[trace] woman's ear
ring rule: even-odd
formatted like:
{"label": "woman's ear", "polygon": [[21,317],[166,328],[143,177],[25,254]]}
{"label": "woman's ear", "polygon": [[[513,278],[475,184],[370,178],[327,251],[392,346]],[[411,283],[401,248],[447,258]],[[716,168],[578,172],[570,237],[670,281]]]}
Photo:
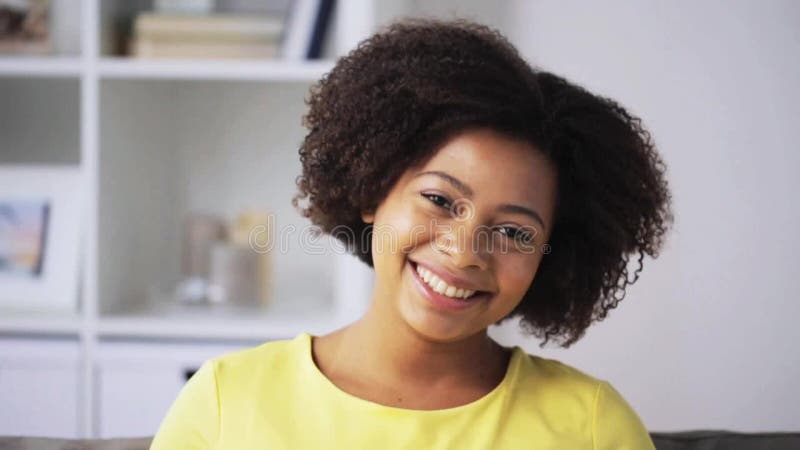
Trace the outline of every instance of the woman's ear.
{"label": "woman's ear", "polygon": [[362,221],[366,223],[373,223],[374,221],[374,213],[372,212],[362,212],[361,217],[362,217]]}

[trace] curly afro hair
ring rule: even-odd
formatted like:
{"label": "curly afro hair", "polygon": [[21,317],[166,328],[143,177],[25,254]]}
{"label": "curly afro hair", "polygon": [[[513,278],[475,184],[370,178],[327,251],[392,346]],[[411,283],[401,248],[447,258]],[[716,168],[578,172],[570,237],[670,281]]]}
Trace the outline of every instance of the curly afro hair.
{"label": "curly afro hair", "polygon": [[[303,124],[309,130],[299,150],[303,173],[297,177],[298,192],[291,203],[320,230],[341,241],[351,253],[372,267],[371,242],[370,225],[361,221],[362,212],[375,210],[401,175],[408,169],[428,160],[451,136],[470,128],[487,127],[528,142],[554,162],[559,176],[556,209],[549,245],[552,251],[544,254],[531,286],[516,308],[498,323],[517,316],[524,331],[543,340],[540,346],[557,337],[564,349],[579,340],[592,322],[601,320],[624,298],[626,287],[638,280],[645,254],[657,257],[672,218],[670,194],[665,177],[666,169],[641,121],[611,99],[598,96],[556,75],[531,67],[498,31],[470,21],[407,18],[388,25],[338,61],[334,68],[311,88]],[[631,255],[638,255],[638,267],[630,281],[627,266]]]}

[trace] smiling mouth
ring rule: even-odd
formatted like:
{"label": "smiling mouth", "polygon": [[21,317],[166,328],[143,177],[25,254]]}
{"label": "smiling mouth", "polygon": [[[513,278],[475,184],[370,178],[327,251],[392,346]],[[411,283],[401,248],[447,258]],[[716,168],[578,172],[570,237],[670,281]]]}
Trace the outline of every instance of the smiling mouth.
{"label": "smiling mouth", "polygon": [[[472,303],[473,301],[489,297],[490,293],[489,291],[476,290],[456,289],[453,295],[447,295],[446,291],[440,292],[432,284],[436,283],[430,283],[424,280],[423,275],[418,268],[418,265],[415,261],[409,260],[409,263],[417,278],[425,287],[429,289],[432,294],[438,297],[444,298],[459,303]],[[444,282],[437,277],[436,280]]]}

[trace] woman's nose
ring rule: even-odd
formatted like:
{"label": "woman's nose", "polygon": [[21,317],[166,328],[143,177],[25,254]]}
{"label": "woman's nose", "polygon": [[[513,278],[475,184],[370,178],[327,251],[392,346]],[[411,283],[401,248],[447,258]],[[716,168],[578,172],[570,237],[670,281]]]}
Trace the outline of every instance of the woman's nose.
{"label": "woman's nose", "polygon": [[488,267],[488,253],[483,250],[485,244],[488,236],[482,236],[479,227],[473,226],[466,222],[458,222],[460,223],[451,224],[434,238],[435,250],[449,257],[454,267],[462,268],[474,266],[481,270],[486,270]]}

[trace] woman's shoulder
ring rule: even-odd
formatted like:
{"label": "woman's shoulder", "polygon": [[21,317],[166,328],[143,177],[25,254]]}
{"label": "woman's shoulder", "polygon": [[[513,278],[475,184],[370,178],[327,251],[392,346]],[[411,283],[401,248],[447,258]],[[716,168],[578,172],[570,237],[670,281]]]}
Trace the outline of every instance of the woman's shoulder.
{"label": "woman's shoulder", "polygon": [[609,381],[561,360],[530,354],[520,349],[522,355],[515,397],[529,414],[550,415],[576,425],[589,428],[592,440],[596,448],[623,448],[654,449],[648,431],[637,412],[618,389]]}
{"label": "woman's shoulder", "polygon": [[607,382],[591,373],[558,359],[545,357],[528,353],[518,347],[516,351],[520,353],[516,382],[514,383],[515,397],[520,404],[537,404],[545,410],[552,411],[568,410],[574,413],[580,411],[588,415],[592,414],[599,392]]}
{"label": "woman's shoulder", "polygon": [[223,354],[211,359],[218,377],[231,378],[237,378],[241,375],[249,377],[257,376],[267,372],[274,374],[287,369],[299,361],[304,332],[295,337],[269,341],[239,350]]}
{"label": "woman's shoulder", "polygon": [[518,346],[517,350],[520,354],[520,367],[521,381],[534,383],[540,386],[555,388],[561,388],[567,385],[571,387],[591,390],[596,389],[603,380],[597,376],[582,369],[558,359],[544,357],[539,355],[528,353]]}

